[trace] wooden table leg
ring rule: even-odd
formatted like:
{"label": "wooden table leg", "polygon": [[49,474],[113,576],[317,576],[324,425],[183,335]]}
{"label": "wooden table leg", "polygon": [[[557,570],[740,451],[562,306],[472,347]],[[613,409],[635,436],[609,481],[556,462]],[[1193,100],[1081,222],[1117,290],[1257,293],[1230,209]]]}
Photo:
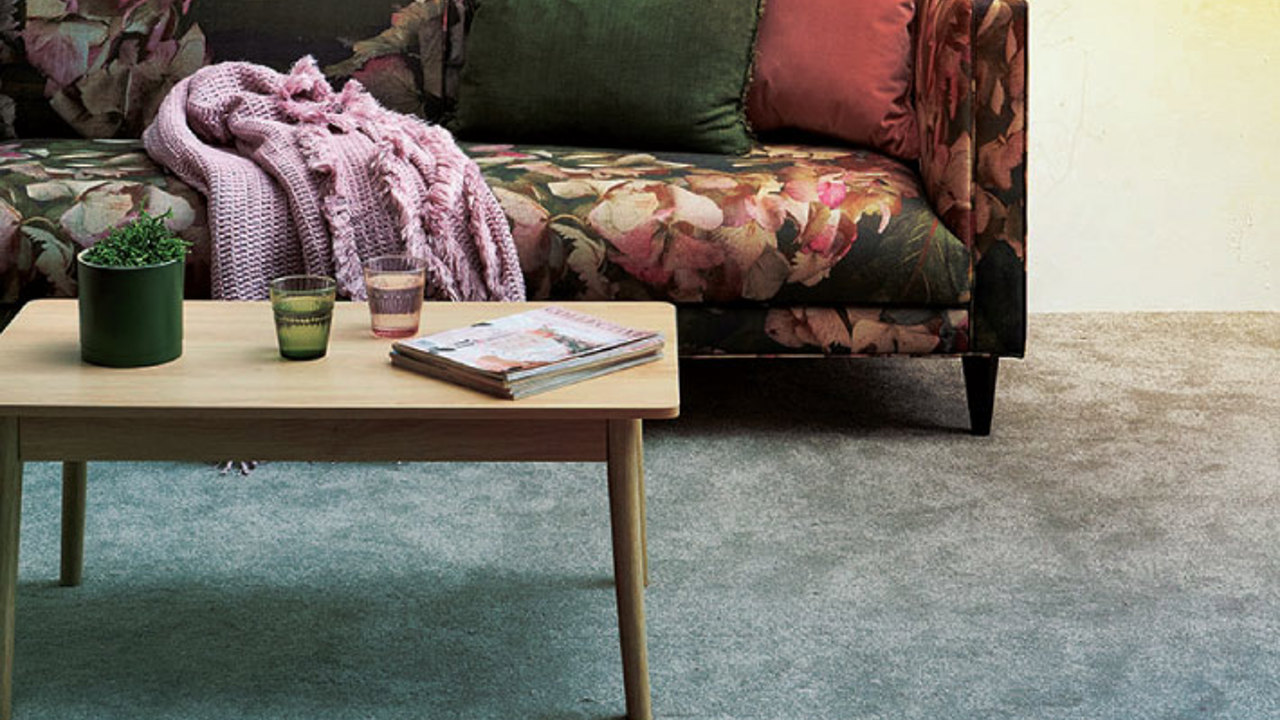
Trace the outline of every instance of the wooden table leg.
{"label": "wooden table leg", "polygon": [[642,553],[643,581],[644,588],[648,588],[650,583],[649,576],[649,562],[647,538],[647,511],[643,447],[641,442],[641,450],[639,454],[638,469],[638,492],[640,523],[640,540]]}
{"label": "wooden table leg", "polygon": [[627,715],[630,720],[651,720],[652,716],[645,629],[642,530],[640,499],[640,487],[642,468],[642,423],[638,420],[610,420],[608,424],[608,474],[614,566]]}
{"label": "wooden table leg", "polygon": [[60,585],[65,586],[77,586],[81,583],[84,553],[84,538],[87,490],[87,462],[63,462],[63,485],[61,551],[61,576]]}
{"label": "wooden table leg", "polygon": [[20,521],[22,474],[23,470],[19,440],[20,427],[18,418],[0,418],[0,653],[0,720],[11,720],[12,676],[14,652],[15,609]]}

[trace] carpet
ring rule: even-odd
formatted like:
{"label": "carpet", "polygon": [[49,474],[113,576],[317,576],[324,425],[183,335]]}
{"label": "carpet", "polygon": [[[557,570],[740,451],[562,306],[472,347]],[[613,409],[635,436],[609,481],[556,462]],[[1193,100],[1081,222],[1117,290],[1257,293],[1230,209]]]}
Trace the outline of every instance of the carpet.
{"label": "carpet", "polygon": [[[1027,360],[1002,363],[992,437],[969,437],[959,363],[953,360],[703,361],[683,365],[683,417],[646,425],[651,586],[646,600],[654,707],[659,718],[930,718],[1280,718],[1280,314],[1034,315]],[[203,718],[608,718],[623,713],[603,465],[402,464],[364,465],[268,463],[246,478],[191,464],[91,464],[85,578],[81,588],[58,588],[60,466],[27,465],[17,615],[15,711],[24,720]]]}

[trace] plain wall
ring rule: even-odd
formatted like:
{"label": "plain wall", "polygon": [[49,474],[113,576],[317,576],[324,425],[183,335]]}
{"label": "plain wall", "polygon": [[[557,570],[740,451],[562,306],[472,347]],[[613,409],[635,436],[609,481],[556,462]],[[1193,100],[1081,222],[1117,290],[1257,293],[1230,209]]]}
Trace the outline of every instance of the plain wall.
{"label": "plain wall", "polygon": [[1118,310],[1280,310],[1280,61],[1280,0],[1119,0],[1030,0],[1029,303],[1033,311]]}

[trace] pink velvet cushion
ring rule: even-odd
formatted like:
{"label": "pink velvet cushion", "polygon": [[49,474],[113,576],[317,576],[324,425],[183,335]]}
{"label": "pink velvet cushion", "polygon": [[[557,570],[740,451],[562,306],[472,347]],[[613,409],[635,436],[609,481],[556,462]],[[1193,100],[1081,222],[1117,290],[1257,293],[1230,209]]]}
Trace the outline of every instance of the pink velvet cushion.
{"label": "pink velvet cushion", "polygon": [[915,0],[768,0],[759,26],[754,77],[749,92],[747,114],[755,130],[791,128],[820,133],[874,148],[900,158],[913,159],[919,156],[919,138],[911,102],[911,24],[915,10]]}

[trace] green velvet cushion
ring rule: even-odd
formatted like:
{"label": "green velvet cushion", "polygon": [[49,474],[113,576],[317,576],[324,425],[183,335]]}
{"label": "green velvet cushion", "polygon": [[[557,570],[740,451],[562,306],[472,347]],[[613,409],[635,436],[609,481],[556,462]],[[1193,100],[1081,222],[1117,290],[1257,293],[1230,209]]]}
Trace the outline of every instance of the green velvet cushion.
{"label": "green velvet cushion", "polygon": [[468,39],[455,130],[465,138],[480,140],[555,142],[573,145],[599,145],[741,154],[750,150],[751,140],[742,105],[758,16],[758,0],[483,0],[475,15]]}

